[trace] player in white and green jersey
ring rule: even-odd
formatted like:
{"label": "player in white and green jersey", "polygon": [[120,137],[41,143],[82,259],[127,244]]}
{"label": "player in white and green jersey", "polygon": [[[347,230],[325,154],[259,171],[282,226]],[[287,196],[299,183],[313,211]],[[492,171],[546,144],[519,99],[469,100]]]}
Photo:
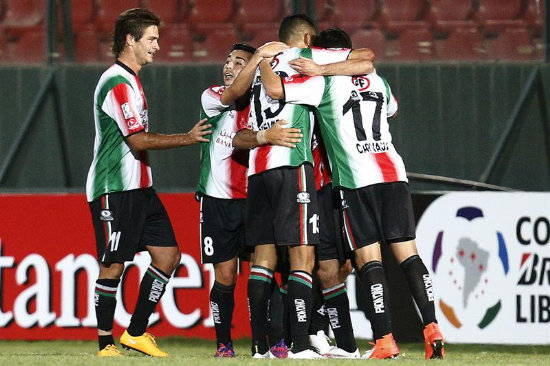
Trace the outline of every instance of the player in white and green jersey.
{"label": "player in white and green jersey", "polygon": [[[239,131],[234,139],[234,146],[241,148],[255,148],[250,152],[246,226],[247,245],[254,246],[254,261],[249,278],[249,300],[252,330],[252,354],[256,357],[268,357],[270,348],[266,339],[268,292],[270,288],[277,259],[275,246],[288,246],[291,267],[288,283],[288,302],[295,305],[290,309],[291,339],[292,349],[288,354],[288,358],[313,358],[321,356],[309,349],[308,327],[311,304],[311,287],[314,258],[314,247],[319,241],[319,218],[312,166],[311,143],[312,125],[308,108],[281,103],[268,97],[257,74],[252,87],[251,114],[251,128]],[[282,75],[292,75],[297,72],[289,66],[289,61],[301,57],[312,57],[320,62],[346,61],[351,51],[332,52],[324,58],[316,56],[324,51],[305,50],[316,30],[309,18],[300,14],[286,17],[279,28],[279,39],[292,48],[275,57],[269,64],[265,61],[259,63],[272,67]],[[269,146],[257,147],[265,138],[265,131],[279,119],[286,119],[291,127],[300,128],[306,138],[293,149]],[[358,66],[352,61],[345,63],[334,63],[336,70],[349,70],[350,65]],[[353,74],[349,71],[342,74]]]}
{"label": "player in white and green jersey", "polygon": [[[216,357],[235,357],[231,336],[231,326],[234,303],[234,291],[237,278],[237,256],[244,253],[244,212],[247,184],[248,150],[238,150],[233,148],[233,137],[239,129],[248,126],[250,96],[249,91],[253,76],[258,63],[264,57],[270,57],[288,47],[280,42],[272,42],[260,47],[257,51],[249,45],[238,43],[233,46],[223,67],[224,86],[214,85],[204,91],[201,97],[201,117],[207,118],[212,127],[212,133],[208,142],[201,145],[201,173],[197,191],[197,198],[200,203],[200,241],[202,263],[214,263],[215,281],[210,293],[210,304],[213,315],[217,341]],[[279,132],[273,136],[283,138],[292,138],[294,134],[299,136],[300,131],[295,129],[281,129],[278,124],[270,133]],[[277,138],[274,143],[282,143]]]}
{"label": "player in white and green jersey", "polygon": [[[398,356],[399,350],[393,338],[388,307],[387,288],[381,259],[380,242],[389,243],[395,256],[408,279],[412,294],[420,311],[425,326],[426,358],[442,358],[444,353],[443,345],[444,339],[437,325],[431,277],[416,250],[413,209],[404,166],[392,143],[387,119],[397,112],[397,103],[386,80],[375,74],[352,77],[315,77],[303,76],[292,78],[283,78],[283,86],[269,67],[262,67],[262,77],[273,98],[281,98],[287,102],[304,104],[316,107],[333,174],[333,182],[341,191],[344,227],[350,249],[353,250],[357,271],[366,292],[372,294],[372,303],[368,306],[369,319],[373,327],[376,345],[364,356],[370,358],[388,358]],[[320,46],[328,47],[329,40],[341,39],[335,46],[352,46],[346,33],[335,28],[322,33],[318,40]]]}
{"label": "player in white and green jersey", "polygon": [[166,135],[148,132],[149,126],[147,102],[138,75],[143,66],[153,61],[155,53],[160,49],[158,44],[160,19],[147,9],[136,8],[123,12],[116,21],[113,34],[113,52],[116,62],[101,76],[94,95],[94,114],[96,135],[93,161],[89,171],[86,187],[96,238],[96,247],[100,268],[95,290],[95,305],[98,328],[99,357],[109,357],[122,355],[115,346],[112,332],[117,290],[124,267],[124,262],[132,260],[137,251],[147,250],[151,256],[152,261],[141,281],[138,299],[129,326],[120,339],[122,346],[155,357],[166,357],[167,353],[160,350],[153,338],[146,330],[149,318],[163,294],[174,270],[179,264],[181,256],[168,215],[152,186],[152,178],[146,150],[179,147],[208,141],[203,137],[210,133],[206,120],[199,121],[189,133]]}

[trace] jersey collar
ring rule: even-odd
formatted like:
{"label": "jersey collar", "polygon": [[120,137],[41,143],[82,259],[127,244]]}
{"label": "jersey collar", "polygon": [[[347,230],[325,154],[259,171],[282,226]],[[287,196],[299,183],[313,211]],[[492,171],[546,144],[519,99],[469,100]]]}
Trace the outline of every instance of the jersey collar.
{"label": "jersey collar", "polygon": [[127,71],[134,76],[136,76],[136,74],[133,70],[118,59],[117,60],[116,58],[115,63],[123,68]]}

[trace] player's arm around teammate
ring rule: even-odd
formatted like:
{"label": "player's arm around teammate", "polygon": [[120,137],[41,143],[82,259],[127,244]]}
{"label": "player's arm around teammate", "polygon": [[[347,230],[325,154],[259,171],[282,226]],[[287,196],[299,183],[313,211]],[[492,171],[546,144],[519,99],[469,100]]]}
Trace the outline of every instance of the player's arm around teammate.
{"label": "player's arm around teammate", "polygon": [[116,296],[125,261],[131,261],[137,252],[147,250],[151,256],[151,263],[141,281],[138,299],[128,328],[123,334],[120,341],[123,347],[136,350],[151,356],[164,357],[168,354],[159,349],[154,339],[146,330],[149,317],[154,311],[164,292],[172,274],[179,263],[181,256],[167,212],[152,186],[152,177],[147,154],[148,149],[163,149],[189,145],[205,141],[210,126],[201,120],[187,133],[168,135],[149,132],[148,107],[138,74],[143,66],[153,61],[155,53],[159,51],[159,31],[160,19],[148,10],[138,8],[124,11],[116,21],[113,34],[113,52],[116,62],[102,74],[94,94],[94,119],[96,131],[93,160],[88,175],[86,190],[96,236],[96,247],[100,269],[95,290],[95,305],[98,330],[99,356],[121,356],[115,345],[112,332],[116,305]]}

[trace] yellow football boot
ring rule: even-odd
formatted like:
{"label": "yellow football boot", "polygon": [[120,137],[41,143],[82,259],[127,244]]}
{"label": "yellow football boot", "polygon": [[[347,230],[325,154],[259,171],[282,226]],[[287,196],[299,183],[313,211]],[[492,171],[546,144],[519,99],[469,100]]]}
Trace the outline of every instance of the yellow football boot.
{"label": "yellow football boot", "polygon": [[98,352],[98,356],[101,357],[117,357],[122,356],[122,353],[117,349],[115,345],[111,344],[110,344],[105,347],[105,348]]}
{"label": "yellow football boot", "polygon": [[165,352],[159,349],[155,341],[155,337],[147,332],[140,336],[133,337],[125,330],[120,339],[120,343],[124,349],[134,350],[153,357],[168,357],[168,353]]}

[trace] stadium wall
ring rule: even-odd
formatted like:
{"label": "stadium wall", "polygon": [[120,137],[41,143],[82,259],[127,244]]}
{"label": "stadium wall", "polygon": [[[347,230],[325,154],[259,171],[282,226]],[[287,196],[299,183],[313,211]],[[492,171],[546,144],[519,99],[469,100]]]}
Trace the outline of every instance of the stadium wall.
{"label": "stadium wall", "polygon": [[[495,167],[488,183],[524,190],[545,191],[550,188],[550,127],[546,114],[549,88],[549,66],[537,63],[393,63],[377,65],[378,73],[387,78],[400,104],[399,114],[391,123],[395,146],[404,158],[408,171],[473,180],[478,180],[485,169],[534,69],[540,70],[540,88],[529,94],[518,116],[518,122]],[[92,155],[94,133],[92,109],[93,90],[106,65],[67,65],[57,69],[55,80],[60,92],[60,104],[64,117],[64,134],[67,142],[69,186],[64,178],[61,137],[62,133],[56,124],[54,94],[49,93],[18,150],[0,185],[2,191],[36,190],[47,191],[82,190]],[[170,133],[188,131],[198,119],[201,91],[221,80],[221,64],[161,65],[144,67],[141,76],[150,107],[151,131]],[[0,91],[0,168],[4,167],[6,157],[49,70],[40,66],[1,66],[0,74],[3,86]],[[198,179],[199,165],[199,148],[195,146],[171,151],[151,152],[155,186],[162,191],[194,191]],[[432,184],[412,182],[413,190],[434,189]]]}

